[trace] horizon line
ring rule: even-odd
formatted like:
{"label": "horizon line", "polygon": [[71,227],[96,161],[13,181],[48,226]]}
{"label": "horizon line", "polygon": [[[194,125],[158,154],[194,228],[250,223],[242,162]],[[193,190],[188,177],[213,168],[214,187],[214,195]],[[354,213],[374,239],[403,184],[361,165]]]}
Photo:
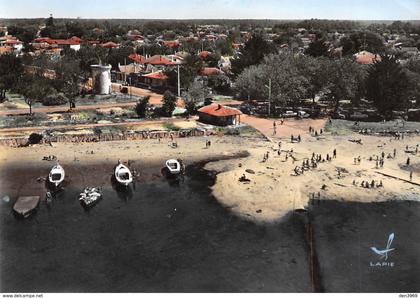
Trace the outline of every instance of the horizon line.
{"label": "horizon line", "polygon": [[[62,19],[98,20],[154,20],[158,21],[165,20],[181,20],[186,21],[209,20],[247,20],[284,21],[294,21],[315,20],[338,21],[420,21],[420,19],[344,19],[336,18],[338,19],[318,18],[306,18],[286,19],[278,18],[280,19],[270,18],[115,18],[79,17],[52,17],[55,19]],[[0,20],[16,20],[41,19],[45,19],[49,18],[48,16],[46,17],[0,17]]]}

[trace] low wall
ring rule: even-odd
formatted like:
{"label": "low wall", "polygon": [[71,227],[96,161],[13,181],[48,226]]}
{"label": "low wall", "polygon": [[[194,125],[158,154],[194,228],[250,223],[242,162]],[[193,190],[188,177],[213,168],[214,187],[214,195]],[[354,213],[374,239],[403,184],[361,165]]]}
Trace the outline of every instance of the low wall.
{"label": "low wall", "polygon": [[[94,134],[72,135],[71,134],[65,135],[60,135],[44,137],[41,141],[41,144],[57,142],[70,142],[74,143],[91,142],[116,141],[127,140],[161,139],[170,138],[178,138],[213,135],[217,133],[211,130],[193,129],[184,129],[186,130],[172,131],[143,131],[127,133],[110,133]],[[12,138],[8,138],[0,139],[0,146],[20,147],[28,145],[28,137],[14,137]]]}

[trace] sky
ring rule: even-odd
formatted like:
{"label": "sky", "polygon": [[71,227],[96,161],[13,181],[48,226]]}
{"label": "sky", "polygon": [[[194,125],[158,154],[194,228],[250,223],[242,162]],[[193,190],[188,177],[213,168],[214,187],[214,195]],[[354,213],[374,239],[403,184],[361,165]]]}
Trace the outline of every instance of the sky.
{"label": "sky", "polygon": [[420,20],[420,0],[212,0],[114,0],[74,0],[70,1],[50,0],[0,0],[0,18],[26,18],[47,17],[51,12],[55,18],[121,18],[144,19],[307,19],[311,18],[326,19],[379,20]]}

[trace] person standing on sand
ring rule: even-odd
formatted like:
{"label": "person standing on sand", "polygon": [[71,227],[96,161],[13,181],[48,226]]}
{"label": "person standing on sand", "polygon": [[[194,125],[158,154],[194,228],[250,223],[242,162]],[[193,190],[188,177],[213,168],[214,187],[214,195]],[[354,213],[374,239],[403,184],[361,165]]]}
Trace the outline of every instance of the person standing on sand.
{"label": "person standing on sand", "polygon": [[396,156],[396,149],[394,147],[393,154],[393,158],[397,157]]}
{"label": "person standing on sand", "polygon": [[407,166],[411,165],[410,164],[410,159],[408,156],[406,163]]}
{"label": "person standing on sand", "polygon": [[410,176],[410,181],[412,181],[413,175],[413,171],[410,171],[410,175],[409,178]]}
{"label": "person standing on sand", "polygon": [[333,158],[336,158],[336,149],[334,149],[333,152]]}

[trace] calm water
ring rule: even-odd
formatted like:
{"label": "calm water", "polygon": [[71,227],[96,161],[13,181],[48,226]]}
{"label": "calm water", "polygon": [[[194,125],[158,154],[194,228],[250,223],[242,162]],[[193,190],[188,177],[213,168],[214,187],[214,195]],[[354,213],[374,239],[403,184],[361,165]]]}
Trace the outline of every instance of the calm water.
{"label": "calm water", "polygon": [[307,254],[302,224],[289,222],[279,225],[264,227],[239,219],[220,206],[210,194],[209,188],[214,180],[213,176],[197,167],[190,167],[184,182],[178,185],[170,185],[163,177],[152,182],[137,184],[132,192],[117,192],[111,187],[105,188],[104,199],[88,211],[81,207],[77,199],[80,190],[69,185],[54,201],[50,207],[42,201],[35,216],[26,220],[18,220],[10,213],[13,202],[1,204],[1,291],[38,292],[101,292],[234,291],[311,291],[307,262]]}
{"label": "calm water", "polygon": [[[237,217],[219,205],[211,195],[209,187],[214,183],[214,176],[197,166],[187,168],[188,175],[183,183],[172,185],[164,178],[137,184],[131,192],[118,192],[110,186],[105,188],[104,199],[87,212],[76,199],[80,191],[71,182],[49,207],[42,201],[35,216],[25,220],[17,220],[11,212],[14,201],[0,203],[1,221],[0,231],[1,251],[0,291],[5,292],[248,292],[311,292],[313,288],[311,283],[308,236],[304,223],[307,215],[298,214],[288,217],[281,223],[268,226],[260,226]],[[311,204],[310,209],[318,267],[315,274],[324,291],[352,292],[381,291],[414,292],[419,291],[420,279],[420,204],[412,202],[394,202],[365,204],[330,201]],[[389,260],[396,263],[393,268],[371,268],[368,262],[378,260],[369,247],[384,248],[390,231],[395,233],[394,248]]]}

